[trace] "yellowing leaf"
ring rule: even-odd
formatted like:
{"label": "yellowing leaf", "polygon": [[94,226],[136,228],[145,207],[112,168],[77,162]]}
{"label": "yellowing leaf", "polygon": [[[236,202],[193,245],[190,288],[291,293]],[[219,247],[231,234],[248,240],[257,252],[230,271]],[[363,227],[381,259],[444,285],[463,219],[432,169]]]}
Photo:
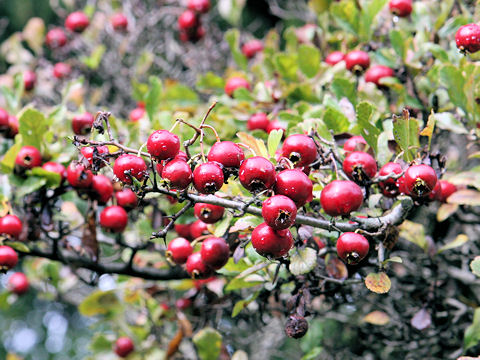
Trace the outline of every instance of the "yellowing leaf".
{"label": "yellowing leaf", "polygon": [[384,312],[382,311],[378,311],[378,310],[370,313],[366,315],[363,319],[363,321],[374,325],[378,325],[380,326],[388,324],[390,320],[389,316]]}
{"label": "yellowing leaf", "polygon": [[480,256],[476,256],[472,262],[470,263],[470,267],[472,271],[476,276],[480,277]]}
{"label": "yellowing leaf", "polygon": [[435,122],[436,118],[435,118],[433,110],[432,111],[429,117],[428,118],[427,125],[420,133],[421,136],[427,136],[428,138],[429,148],[430,148],[432,136],[435,124]]}
{"label": "yellowing leaf", "polygon": [[443,252],[443,251],[458,247],[464,245],[467,241],[468,243],[469,239],[467,235],[463,234],[459,234],[452,242],[446,244],[439,249],[438,252],[439,253]]}
{"label": "yellowing leaf", "polygon": [[399,236],[417,245],[426,251],[428,246],[427,242],[425,238],[424,227],[422,224],[419,224],[406,220],[399,226],[400,232]]}
{"label": "yellowing leaf", "polygon": [[237,132],[237,136],[242,142],[242,143],[250,147],[254,151],[256,156],[262,156],[268,159],[269,157],[267,149],[264,142],[261,140],[257,139],[251,135],[243,132],[239,132],[238,134]]}
{"label": "yellowing leaf", "polygon": [[290,257],[290,262],[289,269],[292,274],[296,276],[297,275],[305,274],[313,270],[317,262],[317,258],[315,249],[310,248],[303,248],[305,249],[295,250]]}
{"label": "yellowing leaf", "polygon": [[382,294],[386,293],[390,290],[391,286],[391,282],[390,279],[386,273],[382,272],[380,273],[371,273],[366,277],[365,282],[366,287],[371,291],[376,293],[378,294]]}
{"label": "yellowing leaf", "polygon": [[480,204],[480,192],[478,191],[467,189],[463,189],[457,191],[448,197],[447,202],[450,204],[466,205],[473,206],[479,206]]}
{"label": "yellowing leaf", "polygon": [[437,212],[437,221],[439,222],[443,222],[458,210],[459,205],[455,204],[442,204],[439,208]]}

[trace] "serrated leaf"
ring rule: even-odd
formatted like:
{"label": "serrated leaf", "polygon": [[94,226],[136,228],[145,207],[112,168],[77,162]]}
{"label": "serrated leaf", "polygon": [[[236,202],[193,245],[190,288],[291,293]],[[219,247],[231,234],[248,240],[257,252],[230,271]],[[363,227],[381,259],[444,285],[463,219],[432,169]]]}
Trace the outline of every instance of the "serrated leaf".
{"label": "serrated leaf", "polygon": [[415,157],[415,149],[419,146],[419,142],[418,135],[419,131],[418,121],[415,119],[410,117],[408,110],[404,109],[401,117],[393,116],[393,132],[395,140],[400,147],[403,152],[403,157],[407,162],[412,161]]}
{"label": "serrated leaf", "polygon": [[399,236],[417,245],[425,251],[427,251],[428,245],[425,236],[424,225],[412,222],[408,220],[406,220],[399,226],[400,232]]}
{"label": "serrated leaf", "polygon": [[375,109],[373,105],[368,102],[360,102],[356,107],[356,116],[358,125],[361,130],[361,134],[364,138],[369,146],[370,146],[376,154],[378,150],[377,146],[378,142],[378,137],[381,132],[372,122],[373,114]]}
{"label": "serrated leaf", "polygon": [[240,51],[239,46],[239,42],[240,34],[237,29],[231,29],[226,32],[225,37],[226,40],[229,45],[232,56],[237,65],[243,70],[247,70],[248,61],[244,54]]}
{"label": "serrated leaf", "polygon": [[350,124],[348,118],[341,112],[331,107],[329,107],[326,111],[323,118],[324,122],[329,130],[333,130],[335,134],[336,133],[340,133],[347,132]]}
{"label": "serrated leaf", "polygon": [[121,309],[121,305],[119,300],[117,296],[114,291],[102,291],[98,290],[93,292],[82,301],[78,308],[81,314],[85,316],[109,315],[115,313]]}
{"label": "serrated leaf", "polygon": [[220,333],[216,330],[210,327],[206,327],[193,336],[193,342],[196,346],[198,355],[201,360],[217,360],[220,354],[222,342],[222,337]]}
{"label": "serrated leaf", "polygon": [[226,212],[226,214],[221,221],[216,223],[215,225],[214,236],[217,237],[222,237],[227,231],[230,225],[230,223],[233,217],[232,213],[228,212]]}
{"label": "serrated leaf", "polygon": [[473,323],[466,329],[464,336],[464,348],[465,350],[469,349],[469,348],[477,345],[480,341],[480,308],[477,307],[475,310],[473,319]]}
{"label": "serrated leaf", "polygon": [[465,243],[469,241],[469,239],[467,235],[463,234],[459,234],[453,241],[442,246],[438,251],[438,253],[464,245]]}
{"label": "serrated leaf", "polygon": [[366,315],[363,319],[363,321],[371,324],[376,325],[382,326],[388,324],[390,320],[389,316],[384,312],[382,311],[378,311],[378,310],[370,313]]}
{"label": "serrated leaf", "polygon": [[366,286],[369,290],[378,294],[382,294],[386,293],[390,290],[391,286],[391,282],[390,279],[386,273],[382,272],[378,273],[369,273],[365,279],[365,284]]}
{"label": "serrated leaf", "polygon": [[293,252],[290,257],[290,262],[289,269],[291,273],[295,276],[308,273],[314,269],[317,262],[317,254],[315,250],[307,247],[303,249],[297,249],[293,250]]}
{"label": "serrated leaf", "polygon": [[278,148],[283,136],[283,130],[274,130],[269,133],[269,134],[267,142],[268,152],[271,158],[275,158],[275,153],[277,149]]}
{"label": "serrated leaf", "polygon": [[266,147],[265,144],[262,140],[258,139],[257,139],[251,135],[243,132],[239,132],[238,134],[237,132],[237,136],[241,141],[242,143],[248,146],[253,149],[253,150],[257,156],[262,156],[268,159],[269,155]]}
{"label": "serrated leaf", "polygon": [[308,78],[312,78],[318,73],[320,66],[321,58],[319,50],[315,47],[303,44],[298,48],[298,64],[300,69]]}
{"label": "serrated leaf", "polygon": [[258,297],[259,293],[260,292],[255,292],[247,297],[246,299],[238,301],[234,306],[232,312],[232,318],[235,317],[253,301]]}
{"label": "serrated leaf", "polygon": [[470,263],[470,267],[472,271],[476,276],[480,277],[480,256],[476,256],[472,262]]}

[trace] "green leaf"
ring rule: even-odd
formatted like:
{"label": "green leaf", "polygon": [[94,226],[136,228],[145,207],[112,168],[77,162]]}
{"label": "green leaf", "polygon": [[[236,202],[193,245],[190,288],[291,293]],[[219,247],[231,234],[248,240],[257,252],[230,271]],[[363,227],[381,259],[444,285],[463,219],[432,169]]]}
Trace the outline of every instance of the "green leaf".
{"label": "green leaf", "polygon": [[158,77],[152,76],[149,79],[150,86],[145,98],[145,107],[150,120],[153,121],[155,113],[156,113],[159,106],[161,102],[163,87],[161,80]]}
{"label": "green leaf", "polygon": [[339,100],[345,97],[354,105],[357,103],[357,92],[355,83],[349,79],[345,78],[335,78],[331,84],[331,88],[335,95]]}
{"label": "green leaf", "polygon": [[259,293],[260,292],[255,292],[247,297],[246,299],[238,301],[234,306],[232,313],[232,317],[235,317],[245,308],[253,301],[258,297]]}
{"label": "green leaf", "polygon": [[465,79],[461,69],[456,66],[452,65],[448,65],[441,67],[439,72],[440,80],[445,86],[448,92],[450,99],[454,105],[459,107],[467,112],[466,97],[464,91],[465,83]]}
{"label": "green leaf", "polygon": [[386,4],[388,0],[371,0],[364,3],[362,11],[361,21],[360,28],[359,32],[361,37],[364,41],[370,40],[374,30],[375,30],[376,26],[374,26],[374,19]]}
{"label": "green leaf", "polygon": [[31,176],[30,175],[27,179],[22,182],[20,186],[18,186],[15,195],[20,198],[35,191],[39,189],[43,186],[47,184],[47,179],[43,177]]}
{"label": "green leaf", "polygon": [[162,99],[165,101],[170,101],[174,102],[177,106],[180,105],[197,104],[199,99],[197,93],[187,86],[182,84],[176,83],[176,84],[166,87]]}
{"label": "green leaf", "polygon": [[438,253],[461,246],[468,242],[469,240],[468,236],[464,234],[459,234],[454,240],[442,246],[437,252]]}
{"label": "green leaf", "polygon": [[267,144],[268,152],[271,158],[275,158],[275,153],[282,139],[283,135],[283,131],[281,130],[274,130],[269,133]]}
{"label": "green leaf", "polygon": [[216,223],[215,226],[214,236],[218,237],[222,237],[227,231],[230,225],[233,216],[231,212],[226,212],[222,220],[221,221]]}
{"label": "green leaf", "polygon": [[82,301],[78,308],[81,314],[85,316],[92,316],[103,315],[107,316],[115,314],[121,310],[121,304],[117,296],[114,291],[102,291],[98,290],[93,292]]}
{"label": "green leaf", "polygon": [[106,50],[106,46],[104,45],[98,45],[92,52],[90,56],[85,56],[81,58],[81,61],[91,69],[96,70],[99,66],[101,61],[104,54]]}
{"label": "green leaf", "polygon": [[12,173],[14,168],[15,163],[15,159],[22,146],[21,142],[16,142],[13,146],[12,145],[4,156],[0,163],[0,172],[7,174]]}
{"label": "green leaf", "polygon": [[401,257],[397,256],[393,256],[393,257],[387,259],[382,262],[382,264],[385,264],[389,262],[402,263],[403,263],[403,259],[402,261]]}
{"label": "green leaf", "polygon": [[307,77],[312,78],[318,73],[320,67],[321,57],[319,50],[315,47],[307,45],[301,44],[298,50],[298,64],[300,69]]}
{"label": "green leaf", "polygon": [[460,120],[455,117],[453,113],[444,112],[442,113],[436,113],[432,115],[435,117],[437,127],[443,130],[451,131],[457,134],[467,134],[468,131]]}
{"label": "green leaf", "polygon": [[290,262],[289,269],[291,273],[295,276],[308,273],[314,269],[317,262],[317,253],[314,249],[306,247],[306,248],[298,250],[294,250],[290,257]]}
{"label": "green leaf", "polygon": [[332,107],[328,107],[324,115],[323,120],[326,125],[329,129],[334,131],[334,133],[338,133],[347,132],[350,124],[348,118],[340,111]]}
{"label": "green leaf", "polygon": [[50,187],[58,187],[60,184],[62,179],[60,175],[60,174],[53,172],[47,171],[40,167],[36,167],[28,171],[28,175],[32,175],[46,179],[46,185]]}
{"label": "green leaf", "polygon": [[230,281],[225,288],[225,292],[229,292],[246,288],[254,287],[263,283],[263,281],[259,281],[255,280],[249,281],[248,277],[246,278],[235,278]]}
{"label": "green leaf", "polygon": [[293,54],[277,53],[274,57],[275,66],[280,75],[289,80],[296,81],[297,79],[298,64],[297,63],[297,55]]}
{"label": "green leaf", "polygon": [[476,308],[474,314],[473,323],[466,329],[464,337],[464,349],[466,350],[478,344],[480,340],[480,308]]}
{"label": "green leaf", "polygon": [[46,119],[44,115],[40,112],[32,108],[27,108],[20,114],[19,119],[19,132],[22,136],[22,146],[30,145],[35,147],[41,151],[44,136],[48,131],[48,127]]}
{"label": "green leaf", "polygon": [[351,34],[357,35],[359,31],[359,12],[353,0],[348,1],[336,2],[331,5],[331,14],[342,28],[347,31],[353,33]]}
{"label": "green leaf", "polygon": [[378,137],[381,132],[372,122],[373,115],[374,111],[374,106],[368,102],[360,102],[356,107],[356,116],[358,125],[361,130],[361,134],[364,138],[369,146],[377,153],[378,151],[377,144],[378,146]]}
{"label": "green leaf", "polygon": [[95,334],[91,342],[90,343],[89,347],[92,351],[97,353],[100,352],[104,352],[111,351],[112,347],[112,342],[107,339],[103,334],[99,333]]}
{"label": "green leaf", "polygon": [[220,354],[222,342],[222,337],[220,333],[214,329],[209,327],[206,327],[193,336],[193,342],[196,346],[198,355],[201,360],[217,360]]}
{"label": "green leaf", "polygon": [[393,116],[393,132],[395,140],[401,149],[404,153],[404,160],[408,162],[413,160],[415,157],[416,148],[419,146],[419,138],[418,140],[419,128],[418,123],[416,119],[410,117],[408,110],[404,110],[401,117]]}
{"label": "green leaf", "polygon": [[421,248],[426,252],[428,248],[428,244],[425,236],[425,232],[424,225],[412,222],[408,220],[406,220],[399,226],[400,232],[399,236],[404,239],[417,245]]}
{"label": "green leaf", "polygon": [[223,90],[223,89],[225,85],[225,80],[221,77],[216,75],[212,72],[208,72],[204,75],[199,77],[196,84],[198,89],[201,89]]}
{"label": "green leaf", "polygon": [[476,256],[472,262],[470,263],[470,267],[472,271],[476,276],[480,277],[480,256]]}
{"label": "green leaf", "polygon": [[18,251],[24,252],[25,253],[29,253],[30,251],[30,250],[27,245],[26,246],[23,242],[15,241],[4,241],[4,245],[7,245]]}
{"label": "green leaf", "polygon": [[312,349],[306,354],[300,359],[302,360],[315,360],[319,358],[323,351],[323,348],[317,346]]}
{"label": "green leaf", "polygon": [[239,42],[240,34],[237,29],[231,29],[225,33],[225,38],[229,46],[234,60],[239,67],[244,70],[247,70],[248,65],[248,61],[239,48]]}
{"label": "green leaf", "polygon": [[392,47],[396,53],[400,58],[402,61],[404,60],[406,55],[405,40],[402,34],[399,30],[393,29],[392,31],[391,29],[389,36]]}

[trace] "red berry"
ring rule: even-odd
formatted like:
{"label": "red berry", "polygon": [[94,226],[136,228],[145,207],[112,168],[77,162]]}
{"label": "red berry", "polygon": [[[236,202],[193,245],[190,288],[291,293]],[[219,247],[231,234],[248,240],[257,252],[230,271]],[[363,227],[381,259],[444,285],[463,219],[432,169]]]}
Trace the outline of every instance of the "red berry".
{"label": "red berry", "polygon": [[231,97],[233,97],[235,90],[242,88],[249,90],[251,89],[250,83],[245,79],[241,77],[232,77],[227,80],[227,81],[224,89],[226,94]]}
{"label": "red berry", "polygon": [[172,261],[177,264],[184,264],[187,260],[189,256],[193,253],[193,248],[188,240],[182,237],[173,239],[168,245],[166,254],[168,258]]}
{"label": "red berry", "polygon": [[344,59],[346,64],[346,68],[349,70],[354,71],[362,71],[366,69],[370,66],[370,59],[368,53],[365,52],[360,50],[355,50],[350,52],[346,55]]}
{"label": "red berry", "polygon": [[9,115],[8,120],[8,124],[9,128],[7,133],[6,136],[10,138],[13,138],[18,134],[19,130],[19,124],[18,120],[15,116],[11,115]]}
{"label": "red berry", "polygon": [[314,162],[317,156],[317,148],[314,141],[310,137],[306,135],[300,134],[294,134],[296,135],[291,135],[286,138],[283,144],[282,151],[282,156],[287,158],[295,164],[295,167],[301,167],[309,165]]}
{"label": "red berry", "polygon": [[54,77],[58,79],[62,79],[68,77],[71,73],[72,69],[70,65],[62,62],[61,62],[54,64],[53,73]]}
{"label": "red berry", "polygon": [[191,254],[188,258],[186,262],[186,269],[190,276],[195,279],[198,278],[205,278],[211,275],[212,271],[203,260],[200,251],[195,253]]}
{"label": "red berry", "polygon": [[432,167],[424,164],[419,165],[413,165],[409,167],[406,171],[404,175],[405,181],[405,185],[408,192],[411,196],[419,198],[426,196],[434,189],[437,182],[437,175]]}
{"label": "red berry", "polygon": [[135,208],[137,205],[137,195],[132,190],[128,188],[125,188],[120,191],[115,192],[115,197],[118,205],[128,210]]}
{"label": "red berry", "polygon": [[197,16],[195,12],[191,10],[186,10],[179,16],[178,21],[178,25],[180,30],[189,30],[197,26],[198,22]]}
{"label": "red berry", "polygon": [[206,265],[215,270],[217,270],[221,268],[228,262],[230,249],[226,241],[222,238],[215,237],[211,237],[203,241],[201,249],[201,255],[202,259]]}
{"label": "red berry", "polygon": [[198,238],[198,237],[210,234],[208,230],[208,224],[207,224],[200,220],[197,220],[190,225],[190,236],[194,239]]}
{"label": "red berry", "polygon": [[396,184],[398,188],[399,193],[401,194],[410,195],[407,188],[406,187],[405,178],[405,174],[398,179],[397,180]]}
{"label": "red berry", "polygon": [[8,280],[8,284],[7,286],[10,291],[18,295],[21,295],[27,292],[29,287],[29,283],[28,279],[24,273],[18,272],[11,275]]}
{"label": "red berry", "polygon": [[93,115],[87,112],[83,114],[77,115],[73,117],[72,122],[72,129],[76,135],[84,135],[90,132],[93,125],[95,119]]}
{"label": "red berry", "polygon": [[412,0],[390,0],[389,5],[390,12],[400,17],[406,17],[410,15],[412,11]]}
{"label": "red berry", "polygon": [[282,195],[276,195],[269,198],[263,202],[262,209],[262,216],[266,224],[274,230],[281,230],[286,229],[293,225],[295,222],[297,212],[297,208],[294,202],[289,197]]}
{"label": "red berry", "polygon": [[94,160],[100,160],[94,162],[99,163],[99,167],[103,167],[105,164],[103,161],[102,156],[108,154],[109,154],[109,150],[107,146],[99,146],[93,147],[88,146],[80,148],[80,151],[85,158],[89,163],[89,164],[93,166]]}
{"label": "red berry", "polygon": [[347,156],[350,152],[357,151],[363,151],[365,150],[367,146],[367,142],[365,140],[362,136],[353,136],[346,141],[343,148]]}
{"label": "red berry", "polygon": [[335,180],[330,183],[322,190],[320,200],[322,207],[327,214],[331,216],[347,216],[352,212],[360,208],[363,202],[363,193],[361,188],[357,184],[352,181],[339,180]]}
{"label": "red berry", "polygon": [[295,30],[296,35],[299,43],[307,43],[312,41],[315,35],[315,31],[317,27],[315,24],[305,24],[305,25],[296,29]]}
{"label": "red berry", "polygon": [[351,265],[357,264],[367,256],[369,249],[369,242],[363,235],[352,232],[343,233],[338,239],[336,246],[338,255],[342,260]]}
{"label": "red berry", "polygon": [[126,211],[122,207],[114,205],[104,208],[100,215],[100,225],[107,230],[112,232],[119,233],[123,232],[127,225],[128,221],[128,216]]}
{"label": "red berry", "polygon": [[453,194],[453,193],[457,191],[457,189],[455,185],[445,180],[439,180],[440,185],[441,187],[441,191],[439,196],[438,197],[438,201],[443,202],[441,203],[446,203],[449,196]]}
{"label": "red berry", "polygon": [[122,13],[117,13],[112,16],[110,20],[113,28],[117,31],[124,31],[127,29],[128,25],[128,20],[126,16]]}
{"label": "red berry", "polygon": [[428,194],[428,198],[430,201],[434,201],[439,200],[439,199],[441,195],[441,185],[439,181],[438,180],[433,190]]}
{"label": "red berry", "polygon": [[35,72],[31,71],[32,70],[28,70],[23,73],[23,77],[24,87],[26,91],[29,91],[33,89],[35,85],[37,77],[36,76]]}
{"label": "red berry", "polygon": [[192,306],[192,300],[188,298],[180,298],[175,301],[175,305],[178,310],[185,310]]}
{"label": "red berry", "polygon": [[205,13],[209,11],[210,7],[210,1],[208,0],[189,0],[187,4],[188,9],[201,13]]}
{"label": "red berry", "polygon": [[20,219],[15,215],[7,215],[1,218],[0,219],[0,234],[8,235],[12,237],[17,237],[21,234],[22,228],[22,223]]}
{"label": "red berry", "polygon": [[250,131],[256,130],[260,130],[267,131],[270,121],[265,113],[257,113],[255,114],[254,114],[248,119],[247,124],[247,129]]}
{"label": "red berry", "polygon": [[216,162],[220,164],[225,168],[239,168],[241,164],[245,157],[242,149],[236,144],[230,141],[221,141],[215,143],[210,150],[208,154],[208,162]]}
{"label": "red berry", "polygon": [[9,269],[13,268],[18,262],[18,255],[11,247],[3,245],[1,246],[0,247],[0,268]]}
{"label": "red berry", "polygon": [[68,15],[65,21],[65,27],[71,31],[80,33],[84,31],[88,26],[89,24],[89,20],[87,16],[82,12],[81,11],[77,11],[72,13]]}
{"label": "red berry", "polygon": [[7,111],[5,109],[1,108],[0,109],[0,129],[7,128],[8,128],[9,124],[9,115]]}
{"label": "red berry", "polygon": [[141,119],[146,115],[146,111],[144,108],[138,107],[134,109],[129,113],[129,117],[130,121],[134,122],[138,122]]}
{"label": "red berry", "polygon": [[152,133],[149,137],[147,141],[147,149],[150,154],[157,160],[164,160],[168,159],[173,158],[178,154],[180,147],[180,141],[178,136],[166,130],[159,130]]}
{"label": "red berry", "polygon": [[113,185],[110,179],[103,175],[94,175],[92,181],[92,187],[94,198],[98,200],[100,204],[104,204],[109,201],[113,194]]}
{"label": "red berry", "polygon": [[463,51],[467,52],[474,53],[480,50],[480,26],[474,23],[468,24],[460,27],[457,31],[455,37],[456,44],[457,48]]}
{"label": "red berry", "polygon": [[367,70],[365,74],[365,80],[366,82],[370,82],[376,84],[377,86],[381,86],[380,81],[382,78],[389,77],[394,77],[394,70],[386,66],[380,65],[374,65]]}
{"label": "red berry", "polygon": [[220,166],[213,162],[208,162],[199,165],[195,169],[193,173],[193,180],[194,186],[199,193],[206,194],[212,194],[219,190],[223,185],[224,181],[224,177],[222,169]]}
{"label": "red berry", "polygon": [[178,190],[184,190],[189,186],[192,181],[193,175],[190,166],[183,160],[177,159],[173,159],[164,166],[161,174],[162,178],[168,181],[170,188]]}
{"label": "red berry", "polygon": [[252,233],[251,238],[252,245],[258,254],[265,257],[279,258],[285,256],[292,247],[293,245],[293,238],[290,230],[286,229],[277,231],[268,226],[265,222],[256,227]]}
{"label": "red berry", "polygon": [[131,177],[135,177],[138,181],[142,181],[148,173],[146,164],[143,158],[130,154],[124,154],[116,159],[113,167],[113,171],[116,177],[121,181],[128,184],[132,183]]}
{"label": "red berry", "polygon": [[343,164],[343,169],[347,176],[351,179],[357,182],[362,183],[369,179],[373,178],[377,171],[377,165],[375,160],[370,154],[363,152],[356,151],[351,153],[344,159]]}
{"label": "red berry", "polygon": [[132,340],[128,337],[120,337],[120,339],[119,337],[115,343],[114,350],[114,351],[118,356],[122,357],[126,357],[131,353],[134,351],[134,344]]}
{"label": "red berry", "polygon": [[340,62],[344,60],[345,56],[345,54],[340,51],[334,51],[327,56],[325,60],[326,63],[333,66]]}
{"label": "red berry", "polygon": [[297,207],[300,207],[304,205],[313,198],[312,192],[313,190],[313,186],[312,182],[304,172],[300,169],[286,169],[277,174],[275,186],[275,194],[285,195],[294,201]]}
{"label": "red berry", "polygon": [[67,173],[66,172],[66,168],[61,164],[54,162],[47,162],[42,165],[42,168],[47,171],[56,173],[60,175],[62,182],[66,177]]}
{"label": "red berry", "polygon": [[255,39],[254,39],[245,43],[242,47],[242,52],[248,59],[252,58],[258,53],[262,51],[264,47],[262,41]]}
{"label": "red berry", "polygon": [[87,188],[91,186],[93,179],[93,175],[91,171],[86,169],[85,166],[79,163],[71,162],[67,169],[67,179],[71,186],[75,188]]}
{"label": "red berry", "polygon": [[32,146],[23,146],[17,154],[15,160],[15,164],[22,169],[31,169],[37,167],[41,165],[42,158],[40,153],[38,149]]}
{"label": "red berry", "polygon": [[269,133],[274,130],[282,130],[284,134],[286,130],[286,124],[277,119],[275,119],[270,122],[269,123],[267,129],[267,133]]}
{"label": "red berry", "polygon": [[[399,191],[398,185],[396,179],[391,178],[379,183],[381,189],[383,194],[388,197],[394,197],[398,195]],[[382,177],[392,174],[402,174],[402,168],[398,163],[389,162],[382,167],[379,172],[378,175]]]}
{"label": "red berry", "polygon": [[249,191],[253,193],[257,193],[273,187],[275,180],[276,174],[274,165],[270,161],[263,157],[259,156],[255,156],[244,160],[239,170],[239,179],[242,185]]}
{"label": "red berry", "polygon": [[207,224],[212,224],[216,222],[222,218],[224,213],[224,207],[216,205],[204,203],[196,203],[194,207],[194,213],[197,218]]}
{"label": "red berry", "polygon": [[63,29],[59,28],[53,28],[47,32],[45,40],[46,44],[49,48],[54,49],[62,47],[67,43],[67,37],[64,32]]}
{"label": "red berry", "polygon": [[178,235],[179,237],[183,237],[187,239],[191,239],[192,237],[190,230],[192,224],[175,224],[174,227],[175,231]]}

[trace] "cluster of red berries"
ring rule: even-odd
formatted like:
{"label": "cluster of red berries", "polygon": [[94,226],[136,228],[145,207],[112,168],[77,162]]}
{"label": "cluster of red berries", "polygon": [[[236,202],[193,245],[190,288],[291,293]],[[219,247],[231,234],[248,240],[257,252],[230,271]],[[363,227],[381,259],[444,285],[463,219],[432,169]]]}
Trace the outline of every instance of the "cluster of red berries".
{"label": "cluster of red berries", "polygon": [[182,42],[192,41],[194,42],[199,40],[205,36],[205,30],[201,23],[201,15],[207,13],[210,9],[210,0],[188,0],[187,9],[179,16],[178,21],[178,25],[180,32],[180,38]]}

